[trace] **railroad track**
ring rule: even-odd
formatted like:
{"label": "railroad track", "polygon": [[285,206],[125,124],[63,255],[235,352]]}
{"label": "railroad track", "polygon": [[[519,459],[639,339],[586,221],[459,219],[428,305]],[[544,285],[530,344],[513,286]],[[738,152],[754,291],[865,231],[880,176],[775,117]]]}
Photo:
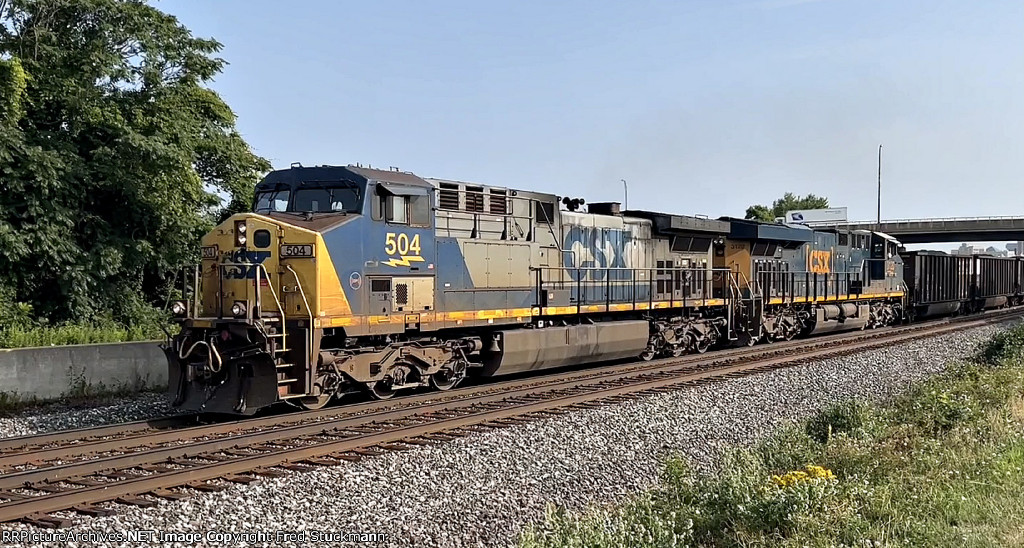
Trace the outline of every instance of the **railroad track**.
{"label": "railroad track", "polygon": [[688,386],[734,378],[789,365],[851,353],[1019,317],[1023,311],[1011,310],[964,318],[769,345],[639,363],[620,364],[405,397],[395,402],[374,402],[299,413],[210,424],[195,424],[195,417],[140,422],[2,440],[0,450],[0,522],[20,520],[40,526],[55,527],[70,525],[70,517],[53,514],[69,510],[88,515],[105,515],[115,511],[108,502],[152,507],[158,500],[187,498],[187,489],[213,491],[298,470],[356,460],[389,451],[406,450],[483,431],[562,414],[574,409],[600,406]]}
{"label": "railroad track", "polygon": [[489,382],[485,385],[465,386],[445,392],[421,393],[383,402],[354,403],[313,411],[299,411],[262,417],[225,421],[193,414],[178,415],[153,419],[0,439],[0,474],[18,465],[42,465],[50,458],[72,456],[108,449],[129,448],[133,442],[150,443],[162,439],[175,439],[166,435],[170,431],[190,428],[191,435],[217,434],[220,430],[241,428],[243,424],[256,428],[269,427],[355,415],[429,403],[441,404],[484,393],[499,393],[515,387],[530,386],[541,387],[548,383],[600,377],[610,371],[641,371],[667,364],[703,364],[715,359],[756,358],[780,354],[810,346],[822,348],[832,345],[844,345],[873,338],[880,333],[894,334],[911,332],[966,320],[995,319],[1019,314],[1018,310],[998,310],[967,318],[947,319],[870,331],[857,331],[823,337],[776,343],[754,347],[729,348],[704,355],[694,355],[641,362],[591,366],[582,369],[558,370],[544,374]]}

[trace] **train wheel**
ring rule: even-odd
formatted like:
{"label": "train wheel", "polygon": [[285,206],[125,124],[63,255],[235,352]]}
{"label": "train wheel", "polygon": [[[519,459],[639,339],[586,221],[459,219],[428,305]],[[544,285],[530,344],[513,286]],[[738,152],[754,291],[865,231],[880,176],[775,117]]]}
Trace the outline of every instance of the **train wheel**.
{"label": "train wheel", "polygon": [[429,383],[432,388],[443,391],[448,390],[456,386],[465,376],[453,374],[450,370],[442,370],[429,376]]}
{"label": "train wheel", "polygon": [[322,408],[330,401],[332,396],[329,394],[322,394],[318,396],[311,396],[298,399],[298,404],[302,409],[311,410],[317,410]]}
{"label": "train wheel", "polygon": [[385,379],[371,384],[368,386],[370,395],[378,400],[386,400],[392,398],[396,392],[392,387],[392,385],[389,379]]}
{"label": "train wheel", "polygon": [[640,354],[639,358],[643,361],[649,361],[653,359],[656,355],[656,351],[653,346],[649,346]]}
{"label": "train wheel", "polygon": [[698,354],[703,354],[707,352],[711,345],[711,342],[706,338],[702,338],[694,343],[693,347]]}

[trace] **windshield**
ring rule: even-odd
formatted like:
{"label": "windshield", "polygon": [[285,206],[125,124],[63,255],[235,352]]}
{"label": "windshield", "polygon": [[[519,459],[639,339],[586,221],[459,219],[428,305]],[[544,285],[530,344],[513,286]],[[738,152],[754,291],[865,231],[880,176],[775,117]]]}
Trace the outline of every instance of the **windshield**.
{"label": "windshield", "polygon": [[256,192],[256,205],[254,210],[259,213],[274,212],[282,212],[287,210],[290,192],[288,189],[274,190]]}
{"label": "windshield", "polygon": [[291,211],[310,212],[343,212],[356,213],[360,211],[362,202],[360,189],[347,183],[319,184],[317,188],[301,188],[295,192]]}
{"label": "windshield", "polygon": [[264,190],[256,192],[256,201],[255,212],[302,212],[329,213],[334,212],[361,213],[363,199],[363,188],[360,184],[344,181],[323,182],[319,181],[302,182],[292,193],[287,189]]}

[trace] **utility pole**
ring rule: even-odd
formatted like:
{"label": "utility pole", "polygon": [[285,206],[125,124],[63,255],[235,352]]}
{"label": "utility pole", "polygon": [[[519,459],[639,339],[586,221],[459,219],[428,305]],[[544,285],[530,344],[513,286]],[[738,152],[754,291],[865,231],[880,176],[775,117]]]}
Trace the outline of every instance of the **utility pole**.
{"label": "utility pole", "polygon": [[624,198],[623,211],[628,210],[628,187],[625,179],[620,179],[623,185],[624,193]]}
{"label": "utility pole", "polygon": [[881,160],[882,146],[880,143],[878,150],[878,180],[877,203],[877,209],[876,230],[880,230],[881,226],[881,213],[880,215],[881,207]]}

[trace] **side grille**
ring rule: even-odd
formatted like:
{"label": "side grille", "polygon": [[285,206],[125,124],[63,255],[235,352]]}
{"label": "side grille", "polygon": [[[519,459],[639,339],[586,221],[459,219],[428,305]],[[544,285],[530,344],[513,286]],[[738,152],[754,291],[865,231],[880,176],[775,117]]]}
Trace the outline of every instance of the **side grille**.
{"label": "side grille", "polygon": [[490,192],[490,208],[489,206],[490,213],[504,215],[508,213],[508,204],[507,191],[503,189],[491,189]]}
{"label": "side grille", "polygon": [[466,211],[477,212],[484,212],[484,202],[483,187],[474,187],[466,186]]}
{"label": "side grille", "polygon": [[459,208],[459,190],[458,185],[446,183],[440,183],[439,188],[439,208],[443,209],[458,210]]}
{"label": "side grille", "polygon": [[398,284],[395,284],[395,300],[396,304],[400,305],[404,305],[408,304],[408,284],[402,283]]}

